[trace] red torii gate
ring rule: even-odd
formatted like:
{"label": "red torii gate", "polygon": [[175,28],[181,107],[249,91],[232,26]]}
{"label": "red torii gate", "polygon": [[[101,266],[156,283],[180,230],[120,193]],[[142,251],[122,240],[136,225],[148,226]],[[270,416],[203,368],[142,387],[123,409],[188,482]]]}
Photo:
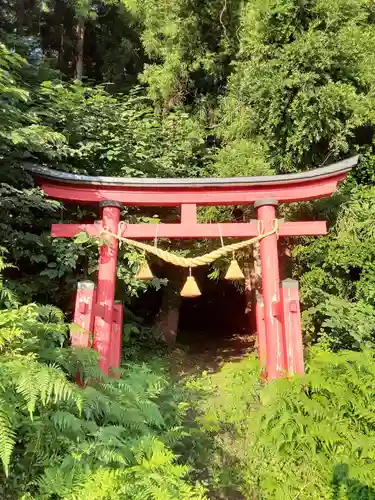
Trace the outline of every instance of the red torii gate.
{"label": "red torii gate", "polygon": [[[83,203],[99,203],[102,211],[101,221],[91,224],[52,224],[53,237],[73,237],[84,231],[92,235],[99,236],[103,228],[118,235],[121,206],[181,206],[180,223],[158,224],[158,238],[213,238],[224,237],[247,238],[271,231],[275,225],[277,204],[311,200],[330,196],[352,167],[356,165],[359,157],[353,157],[332,165],[303,173],[271,176],[242,178],[150,179],[97,177],[63,173],[39,166],[25,167],[34,174],[38,183],[49,197],[62,200]],[[277,233],[260,240],[260,250],[262,291],[256,307],[259,353],[260,361],[269,380],[296,373],[303,374],[303,357],[298,285],[295,280],[284,280],[280,285],[277,241],[278,237],[323,235],[327,233],[326,221],[287,222],[279,219]],[[79,284],[76,304],[75,321],[88,331],[93,333],[93,347],[101,354],[100,367],[106,373],[120,364],[122,307],[115,303],[115,290],[118,249],[118,239],[109,236],[108,244],[101,244],[100,251],[97,291],[91,282]],[[217,224],[197,224],[197,205],[248,205],[254,203],[258,218],[247,223],[220,223],[220,232]],[[136,239],[151,239],[155,237],[155,225],[142,223],[125,225],[120,236]]]}

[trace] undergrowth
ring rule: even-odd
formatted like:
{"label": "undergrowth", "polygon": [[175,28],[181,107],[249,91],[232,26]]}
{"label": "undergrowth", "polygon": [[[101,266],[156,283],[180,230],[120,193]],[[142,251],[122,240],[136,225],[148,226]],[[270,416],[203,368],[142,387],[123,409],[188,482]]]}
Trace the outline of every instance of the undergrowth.
{"label": "undergrowth", "polygon": [[0,281],[0,294],[5,308],[0,310],[0,458],[2,465],[0,476],[0,497],[5,500],[203,500],[207,499],[306,500],[375,500],[375,362],[373,349],[333,352],[323,349],[323,343],[310,349],[306,376],[264,384],[260,381],[257,361],[252,356],[226,365],[219,372],[174,382],[166,366],[166,353],[141,362],[136,349],[131,351],[117,378],[105,378],[98,370],[98,355],[90,349],[69,347],[69,330],[62,313],[54,307],[31,304],[20,307],[12,294],[7,293],[6,282]]}
{"label": "undergrowth", "polygon": [[[30,305],[0,311],[0,456],[4,469],[0,476],[0,497],[4,499],[46,499],[89,500],[106,499],[201,500],[205,498],[203,487],[188,481],[189,467],[180,461],[172,450],[185,434],[180,424],[185,411],[160,362],[147,365],[134,362],[123,367],[120,379],[104,379],[97,369],[98,359],[92,350],[66,347],[68,329],[59,309]],[[75,383],[78,372],[85,388]]]}
{"label": "undergrowth", "polygon": [[[122,368],[120,377],[108,379],[98,372],[98,356],[91,350],[68,347],[68,328],[60,311],[56,308],[29,304],[0,310],[0,457],[4,468],[0,476],[0,494],[3,499],[35,500],[39,499],[94,500],[165,500],[244,499],[248,500],[375,499],[375,358],[372,350],[329,352],[320,347],[311,347],[306,376],[264,384],[260,381],[257,361],[252,356],[226,365],[217,373],[188,378],[183,382],[173,381],[160,356],[146,362],[128,362]],[[86,388],[76,383],[78,373]]]}
{"label": "undergrowth", "polygon": [[196,440],[202,444],[190,458],[196,469],[206,470],[201,477],[210,489],[212,497],[218,499],[238,498],[253,499],[303,500],[318,499],[336,500],[375,499],[375,361],[371,350],[359,352],[345,351],[338,353],[327,352],[317,348],[311,350],[307,373],[304,377],[278,381],[265,385],[259,382],[257,361],[250,357],[239,362],[226,365],[219,373],[190,380],[188,385],[204,391],[207,396],[193,404],[196,415]]}

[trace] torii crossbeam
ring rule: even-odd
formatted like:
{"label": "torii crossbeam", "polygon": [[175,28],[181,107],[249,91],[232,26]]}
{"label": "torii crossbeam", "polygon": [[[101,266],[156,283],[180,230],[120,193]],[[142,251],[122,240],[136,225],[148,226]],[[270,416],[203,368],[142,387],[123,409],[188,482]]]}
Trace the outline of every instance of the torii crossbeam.
{"label": "torii crossbeam", "polygon": [[[46,194],[52,198],[80,203],[99,203],[102,211],[101,221],[90,224],[52,224],[53,237],[73,237],[83,231],[98,236],[104,228],[113,233],[118,233],[122,205],[135,206],[180,206],[180,223],[158,224],[157,238],[217,238],[221,237],[248,238],[271,231],[277,218],[276,208],[279,203],[305,201],[330,196],[335,190],[339,182],[346,178],[348,172],[359,161],[356,156],[335,164],[303,173],[264,177],[196,179],[149,179],[94,177],[63,173],[39,166],[29,165],[25,168],[33,173]],[[277,237],[296,236],[315,236],[327,234],[326,221],[287,222],[279,219],[277,235],[273,234],[260,240],[262,295],[257,308],[259,354],[269,380],[290,374],[303,372],[302,336],[301,332],[298,293],[298,285],[288,279],[280,286]],[[118,354],[111,352],[111,339],[115,306],[115,288],[118,251],[118,240],[112,237],[100,247],[98,279],[93,328],[94,346],[101,354],[100,368],[107,374],[111,368],[111,358],[119,359]],[[257,219],[246,223],[197,224],[197,205],[248,205],[253,203],[257,211]],[[122,230],[121,236],[134,239],[150,239],[156,236],[155,224],[127,224]],[[116,349],[120,348],[116,341]]]}

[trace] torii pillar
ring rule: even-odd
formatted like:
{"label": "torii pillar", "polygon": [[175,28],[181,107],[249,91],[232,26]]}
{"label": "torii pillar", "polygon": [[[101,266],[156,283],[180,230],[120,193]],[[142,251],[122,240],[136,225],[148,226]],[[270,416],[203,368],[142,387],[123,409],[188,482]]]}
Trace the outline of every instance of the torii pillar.
{"label": "torii pillar", "polygon": [[[280,288],[279,261],[277,240],[278,236],[276,232],[260,240],[261,281],[262,285],[263,307],[263,315],[265,326],[266,335],[267,371],[267,378],[272,379],[281,377],[285,374],[287,369],[283,326],[281,317],[280,302]],[[259,229],[260,234],[266,233],[272,231],[277,223],[276,212],[277,201],[272,199],[263,199],[255,202],[254,206],[257,210]]]}
{"label": "torii pillar", "polygon": [[[97,298],[96,313],[94,325],[93,346],[96,351],[101,355],[99,365],[102,371],[106,374],[110,372],[111,346],[111,335],[113,326],[115,295],[118,254],[118,240],[110,236],[106,236],[106,242],[100,246],[98,277],[97,288]],[[102,212],[102,227],[110,232],[117,234],[119,225],[122,203],[116,201],[106,200],[100,203],[100,207]]]}

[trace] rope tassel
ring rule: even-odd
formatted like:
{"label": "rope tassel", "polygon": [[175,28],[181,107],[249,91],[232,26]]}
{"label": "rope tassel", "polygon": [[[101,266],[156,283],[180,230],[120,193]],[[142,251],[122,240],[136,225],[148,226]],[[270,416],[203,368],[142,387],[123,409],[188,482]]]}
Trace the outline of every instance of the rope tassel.
{"label": "rope tassel", "polygon": [[236,259],[232,259],[229,267],[225,276],[226,281],[227,280],[241,280],[245,278],[245,277]]}
{"label": "rope tassel", "polygon": [[180,293],[181,296],[184,297],[192,298],[197,297],[201,295],[201,293],[195,279],[191,274],[191,268],[190,270],[190,276],[188,276],[186,281]]}
{"label": "rope tassel", "polygon": [[137,274],[136,278],[140,280],[149,281],[153,279],[154,277],[150,268],[146,260],[140,266],[139,270]]}

